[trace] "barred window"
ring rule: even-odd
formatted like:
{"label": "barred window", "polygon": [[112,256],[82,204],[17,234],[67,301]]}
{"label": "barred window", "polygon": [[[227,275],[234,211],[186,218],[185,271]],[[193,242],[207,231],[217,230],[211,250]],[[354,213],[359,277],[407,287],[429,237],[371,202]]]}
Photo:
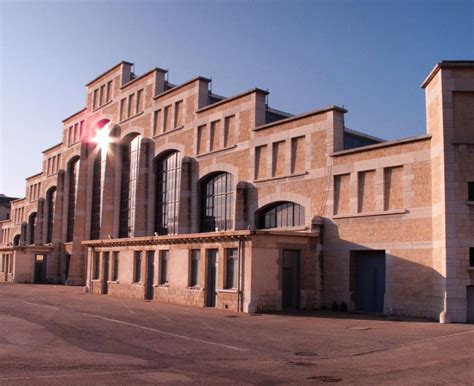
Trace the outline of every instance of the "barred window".
{"label": "barred window", "polygon": [[260,210],[257,215],[257,225],[259,229],[263,229],[283,227],[300,226],[304,225],[305,216],[304,215],[304,207],[298,204],[291,202],[281,202],[267,206]]}
{"label": "barred window", "polygon": [[230,248],[226,250],[226,279],[225,288],[228,289],[236,288],[238,280],[238,248]]}
{"label": "barred window", "polygon": [[201,187],[201,232],[223,231],[232,229],[233,223],[232,209],[233,197],[233,179],[231,174],[223,172],[212,176],[204,180]]}
{"label": "barred window", "polygon": [[174,234],[178,233],[178,210],[180,190],[181,166],[180,154],[176,150],[159,158],[155,163],[157,202],[156,210],[155,229],[157,233],[162,235],[167,234]]}

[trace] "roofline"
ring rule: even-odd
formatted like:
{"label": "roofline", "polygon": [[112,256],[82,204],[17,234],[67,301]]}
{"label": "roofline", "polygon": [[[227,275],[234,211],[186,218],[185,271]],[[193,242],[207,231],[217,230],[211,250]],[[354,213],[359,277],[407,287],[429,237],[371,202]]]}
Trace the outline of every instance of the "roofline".
{"label": "roofline", "polygon": [[374,150],[385,147],[396,146],[402,144],[420,141],[426,140],[430,140],[432,136],[431,134],[426,134],[417,136],[399,139],[400,140],[387,141],[380,143],[371,145],[363,146],[352,149],[343,150],[331,153],[330,156],[334,157],[346,155],[360,152]]}
{"label": "roofline", "polygon": [[63,123],[78,115],[87,110],[87,109],[85,106],[84,108],[74,113],[66,118],[62,120],[62,124]]}
{"label": "roofline", "polygon": [[26,178],[25,179],[25,180],[29,180],[39,176],[43,174],[43,172],[39,172],[39,173],[33,175]]}
{"label": "roofline", "polygon": [[120,88],[122,90],[137,81],[149,75],[154,72],[159,72],[166,73],[169,71],[158,67],[156,67],[137,77],[122,85]]}
{"label": "roofline", "polygon": [[466,67],[474,67],[474,60],[446,60],[440,62],[436,64],[429,74],[425,79],[420,86],[420,87],[424,89],[434,77],[441,68],[445,68]]}
{"label": "roofline", "polygon": [[386,142],[387,140],[377,137],[371,135],[363,132],[361,132],[347,128],[346,126],[343,130],[347,133],[358,136],[363,137],[381,142]]}
{"label": "roofline", "polygon": [[10,201],[10,203],[18,202],[24,200],[26,200],[26,197],[22,197],[24,198],[20,198]]}
{"label": "roofline", "polygon": [[176,90],[186,86],[198,80],[203,80],[211,83],[211,79],[203,76],[197,76],[183,83],[165,91],[153,97],[154,100],[161,98],[163,96],[167,95]]}
{"label": "roofline", "polygon": [[261,93],[268,96],[269,92],[268,91],[258,88],[253,88],[244,92],[227,98],[220,101],[203,107],[195,111],[198,113],[217,107],[229,102],[247,95],[255,92],[256,93]]}
{"label": "roofline", "polygon": [[127,61],[121,61],[101,74],[85,85],[87,87],[98,80],[99,79],[123,64],[127,64],[132,66],[135,64]]}
{"label": "roofline", "polygon": [[57,147],[59,147],[63,145],[63,142],[61,142],[48,148],[42,151],[43,154]]}
{"label": "roofline", "polygon": [[310,111],[302,114],[296,115],[280,120],[262,125],[255,127],[254,131],[260,130],[275,126],[296,120],[302,119],[310,116],[319,114],[334,110],[344,113],[347,113],[347,110],[341,107],[334,105],[328,106],[324,108]]}

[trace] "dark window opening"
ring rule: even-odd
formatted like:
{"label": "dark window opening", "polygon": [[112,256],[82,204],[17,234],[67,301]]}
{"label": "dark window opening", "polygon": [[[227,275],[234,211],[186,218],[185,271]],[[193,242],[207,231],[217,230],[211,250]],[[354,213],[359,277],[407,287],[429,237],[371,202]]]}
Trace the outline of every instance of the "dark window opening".
{"label": "dark window opening", "polygon": [[211,177],[203,182],[201,186],[201,231],[206,232],[223,231],[232,229],[233,223],[232,209],[233,197],[233,179],[231,174],[227,173],[221,173]]}
{"label": "dark window opening", "polygon": [[68,202],[67,225],[67,230],[66,241],[69,242],[73,240],[74,226],[76,210],[77,193],[79,173],[79,164],[80,166],[79,157],[70,163],[69,168],[69,189]]}
{"label": "dark window opening", "polygon": [[237,267],[238,261],[238,249],[234,248],[226,249],[226,282],[225,289],[231,289],[236,288],[238,277],[237,279],[238,271]]}
{"label": "dark window opening", "polygon": [[48,211],[47,224],[47,243],[51,243],[52,241],[53,234],[54,218],[55,207],[56,195],[56,188],[53,188],[48,191],[47,198]]}
{"label": "dark window opening", "polygon": [[93,265],[93,274],[92,278],[93,280],[97,280],[99,279],[100,265],[100,254],[99,252],[95,252],[94,254]]}
{"label": "dark window opening", "polygon": [[474,267],[474,248],[470,248],[469,251],[469,265],[470,267]]}
{"label": "dark window opening", "polygon": [[160,252],[160,279],[159,284],[167,284],[168,282],[168,269],[169,251],[167,250],[163,250],[161,251]]}
{"label": "dark window opening", "polygon": [[141,255],[142,255],[141,251],[135,251],[134,256],[134,270],[133,281],[134,283],[138,283],[141,282]]}
{"label": "dark window opening", "polygon": [[189,285],[190,287],[194,287],[198,285],[199,267],[200,254],[200,250],[198,249],[193,249],[195,250],[191,250],[191,254],[190,269],[191,269],[190,276],[190,281]]}
{"label": "dark window opening", "polygon": [[474,182],[468,182],[468,200],[470,201],[474,201]]}
{"label": "dark window opening", "polygon": [[260,210],[257,216],[257,225],[259,229],[263,229],[298,226],[303,226],[305,221],[304,211],[304,207],[298,204],[290,202],[279,202],[281,203],[274,204]]}

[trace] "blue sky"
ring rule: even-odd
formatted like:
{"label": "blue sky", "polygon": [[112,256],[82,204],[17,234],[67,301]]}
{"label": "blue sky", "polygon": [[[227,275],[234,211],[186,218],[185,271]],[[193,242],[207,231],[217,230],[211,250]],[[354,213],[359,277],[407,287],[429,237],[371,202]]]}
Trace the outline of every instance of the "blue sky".
{"label": "blue sky", "polygon": [[0,1],[0,192],[16,196],[24,196],[24,178],[41,171],[41,151],[61,141],[61,120],[82,108],[85,103],[85,84],[121,60],[135,62],[135,73],[140,74],[156,66],[168,68],[170,82],[181,83],[197,75],[213,77],[213,92],[229,96],[256,86],[270,90],[270,106],[294,113],[299,113],[333,104],[344,106],[350,111],[346,115],[346,127],[389,139],[420,134],[425,131],[424,93],[419,86],[436,62],[445,59],[474,59],[474,1],[244,1]]}

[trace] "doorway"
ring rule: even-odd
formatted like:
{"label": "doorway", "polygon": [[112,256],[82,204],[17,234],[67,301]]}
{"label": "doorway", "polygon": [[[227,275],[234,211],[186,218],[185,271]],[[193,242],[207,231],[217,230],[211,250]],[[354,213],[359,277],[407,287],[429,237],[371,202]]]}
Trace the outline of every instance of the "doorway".
{"label": "doorway", "polygon": [[104,252],[103,255],[103,279],[101,285],[102,283],[102,289],[101,293],[103,294],[107,294],[108,292],[109,271],[110,261],[109,263],[110,257],[110,252]]}
{"label": "doorway", "polygon": [[46,278],[46,255],[41,254],[37,254],[36,256],[35,254],[34,271],[34,282],[37,283],[44,283]]}
{"label": "doorway", "polygon": [[300,250],[283,249],[283,256],[282,279],[282,309],[298,309],[300,306]]}
{"label": "doorway", "polygon": [[217,267],[218,249],[211,249],[207,251],[208,268],[207,271],[207,301],[206,303],[207,307],[216,307],[216,279]]}
{"label": "doorway", "polygon": [[355,264],[352,265],[355,270],[355,281],[356,307],[356,311],[383,313],[384,309],[384,301],[386,281],[385,276],[386,265],[385,260],[385,251],[355,251],[352,258],[355,259]]}
{"label": "doorway", "polygon": [[474,323],[474,286],[468,286],[467,289],[467,322],[470,323]]}
{"label": "doorway", "polygon": [[69,272],[70,266],[71,256],[70,254],[66,254],[65,259],[65,265],[64,269],[65,269],[64,273],[65,281],[67,281],[69,276]]}
{"label": "doorway", "polygon": [[146,281],[145,296],[145,300],[153,300],[154,296],[154,276],[155,264],[154,259],[155,261],[155,255],[154,251],[147,251],[146,260]]}

